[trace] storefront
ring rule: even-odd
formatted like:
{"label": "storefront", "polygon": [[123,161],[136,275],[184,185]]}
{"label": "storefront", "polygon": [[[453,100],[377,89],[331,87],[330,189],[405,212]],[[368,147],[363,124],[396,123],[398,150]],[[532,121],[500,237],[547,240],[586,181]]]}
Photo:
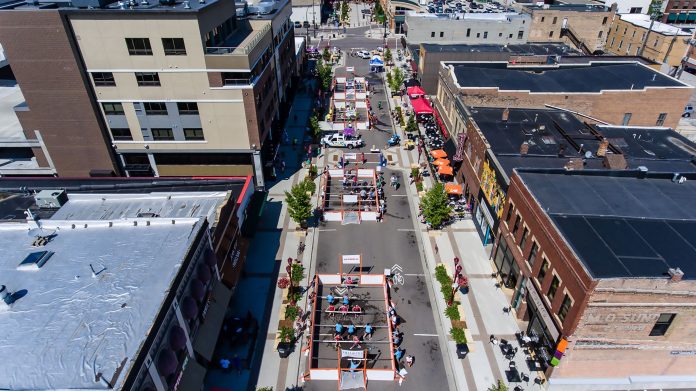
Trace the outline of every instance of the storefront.
{"label": "storefront", "polygon": [[534,352],[538,358],[538,361],[545,370],[553,356],[556,344],[561,334],[552,319],[549,312],[543,303],[540,296],[531,280],[526,280],[527,315],[529,319],[526,332],[532,339]]}
{"label": "storefront", "polygon": [[518,279],[520,278],[520,270],[505,239],[500,239],[498,247],[494,259],[495,266],[501,277],[502,283],[506,288],[513,289],[517,286]]}
{"label": "storefront", "polygon": [[484,198],[481,196],[476,206],[475,221],[484,245],[487,245],[493,243],[495,239],[493,232],[495,222]]}

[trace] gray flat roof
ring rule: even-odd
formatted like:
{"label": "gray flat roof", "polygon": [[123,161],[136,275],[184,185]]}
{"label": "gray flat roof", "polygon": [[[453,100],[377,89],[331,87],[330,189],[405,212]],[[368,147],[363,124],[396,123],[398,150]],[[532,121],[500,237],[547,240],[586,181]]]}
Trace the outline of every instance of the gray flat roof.
{"label": "gray flat roof", "polygon": [[570,55],[579,54],[581,53],[564,44],[554,43],[532,43],[528,44],[495,45],[489,44],[421,44],[427,52],[452,52],[456,53],[465,52],[505,52],[513,54],[526,55]]}
{"label": "gray flat roof", "polygon": [[593,62],[589,64],[578,64],[541,67],[537,66],[523,67],[517,66],[509,68],[507,62],[457,62],[459,63],[444,63],[453,68],[455,80],[461,88],[494,88],[507,91],[529,91],[533,93],[597,93],[608,90],[641,90],[648,87],[677,87],[692,88],[677,80],[636,62],[626,63],[613,63]]}
{"label": "gray flat roof", "polygon": [[684,273],[684,279],[696,279],[696,176],[691,174],[686,182],[679,184],[672,181],[670,175],[655,176],[638,179],[635,172],[624,175],[570,172],[543,173],[520,170],[518,174],[540,206],[549,216],[591,275],[595,278],[630,278],[635,277],[664,278],[669,268],[679,267]]}
{"label": "gray flat roof", "polygon": [[[0,247],[4,250],[0,262],[1,281],[17,298],[8,311],[0,312],[0,356],[7,358],[0,368],[0,389],[82,389],[89,390],[112,389],[103,381],[96,380],[99,373],[103,379],[114,380],[113,389],[119,389],[143,341],[150,331],[162,304],[197,232],[201,228],[200,219],[178,219],[174,225],[170,219],[150,219],[150,225],[116,221],[111,228],[104,222],[88,222],[87,229],[80,225],[72,229],[74,221],[42,220],[43,228],[56,231],[56,236],[44,247],[32,247],[33,237],[28,234],[29,224],[0,223]],[[37,271],[21,271],[16,268],[24,258],[37,251],[55,252],[44,266]],[[96,271],[104,271],[93,277],[90,263]],[[114,376],[122,365],[120,376]]]}
{"label": "gray flat roof", "polygon": [[18,118],[14,109],[17,106],[24,103],[25,99],[19,86],[15,80],[0,80],[0,140],[11,140],[15,141],[22,140],[26,140],[26,137],[21,126]]}

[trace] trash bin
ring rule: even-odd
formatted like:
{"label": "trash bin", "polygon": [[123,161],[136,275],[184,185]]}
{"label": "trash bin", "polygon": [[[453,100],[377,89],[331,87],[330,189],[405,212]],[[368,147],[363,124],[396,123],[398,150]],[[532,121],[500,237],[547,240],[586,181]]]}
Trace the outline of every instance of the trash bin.
{"label": "trash bin", "polygon": [[280,342],[277,347],[277,350],[280,358],[288,358],[293,349],[293,345],[287,342]]}
{"label": "trash bin", "polygon": [[457,344],[456,347],[457,357],[460,359],[465,359],[469,351],[467,344]]}

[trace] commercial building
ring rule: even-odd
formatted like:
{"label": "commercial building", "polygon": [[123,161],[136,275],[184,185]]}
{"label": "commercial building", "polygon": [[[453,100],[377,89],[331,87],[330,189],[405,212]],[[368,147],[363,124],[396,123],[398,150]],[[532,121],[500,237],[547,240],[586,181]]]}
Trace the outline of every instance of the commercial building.
{"label": "commercial building", "polygon": [[532,23],[528,38],[530,42],[561,42],[573,45],[586,54],[593,54],[604,51],[608,32],[615,14],[615,6],[608,7],[600,3],[589,2],[582,4],[559,4],[525,5],[520,8],[521,12],[529,13],[532,18]]}
{"label": "commercial building", "polygon": [[[294,22],[308,22],[312,26],[321,24],[321,6],[322,2],[319,0],[297,0],[292,2],[292,9],[291,20]],[[311,29],[305,29],[304,26],[302,31],[306,34],[311,34],[313,30]]]}
{"label": "commercial building", "polygon": [[639,13],[647,14],[649,11],[649,7],[652,0],[596,0],[599,2],[609,7],[616,2],[617,6],[616,13],[619,14],[641,14]]}
{"label": "commercial building", "polygon": [[4,337],[0,352],[13,359],[0,369],[0,389],[64,389],[191,390],[200,388],[216,344],[238,273],[245,260],[239,231],[246,223],[246,211],[253,194],[251,178],[200,181],[186,179],[142,180],[0,180],[1,202],[0,242],[4,253],[0,266],[4,279],[0,315]]}
{"label": "commercial building", "polygon": [[444,14],[418,13],[410,10],[405,16],[404,33],[409,44],[431,43],[476,44],[523,44],[527,42],[528,33],[532,18],[527,14],[511,13],[456,13]]}
{"label": "commercial building", "polygon": [[693,1],[687,0],[683,1],[675,0],[668,0],[664,2],[661,21],[664,23],[681,24],[696,24],[696,10],[694,7],[696,5]]}
{"label": "commercial building", "polygon": [[695,233],[696,178],[694,174],[654,173],[649,168],[625,171],[547,170],[518,169],[511,177],[508,198],[500,226],[493,259],[505,284],[503,289],[518,317],[527,322],[527,333],[533,341],[531,348],[545,370],[551,389],[606,389],[689,388],[696,379],[693,369],[696,364],[694,328],[696,313],[693,297],[696,293]]}
{"label": "commercial building", "polygon": [[405,16],[408,11],[423,11],[423,9],[418,1],[406,0],[378,0],[384,11],[387,17],[387,21],[389,30],[398,33],[404,33],[403,25],[405,21]]}
{"label": "commercial building", "polygon": [[502,216],[512,175],[515,168],[565,168],[575,170],[634,170],[641,167],[660,172],[696,172],[693,157],[696,153],[696,145],[669,128],[628,127],[600,125],[588,125],[567,111],[544,109],[516,109],[465,107],[459,100],[455,110],[463,114],[454,121],[458,125],[448,129],[462,153],[463,159],[458,170],[458,177],[464,188],[464,194],[472,208],[474,220],[484,244],[492,243]]}
{"label": "commercial building", "polygon": [[272,154],[272,130],[279,118],[279,107],[286,100],[294,69],[294,33],[290,20],[291,6],[288,0],[253,5],[248,8],[260,14],[243,19],[236,18],[234,3],[221,1],[149,2],[87,1],[69,3],[39,2],[17,3],[0,10],[0,38],[25,99],[16,111],[26,137],[42,146],[32,148],[40,168],[50,168],[61,176],[111,175],[120,174],[130,176],[255,175],[257,186],[263,186],[263,154]]}
{"label": "commercial building", "polygon": [[437,94],[436,107],[444,118],[448,127],[453,124],[455,97],[459,96],[465,106],[513,108],[535,108],[556,107],[578,112],[594,121],[627,126],[663,126],[675,128],[679,121],[684,106],[693,92],[693,87],[657,71],[639,61],[623,58],[602,57],[597,61],[591,57],[566,57],[567,63],[543,65],[514,64],[506,62],[466,62],[444,63],[441,68]]}
{"label": "commercial building", "polygon": [[556,43],[534,44],[511,44],[501,45],[479,44],[413,44],[409,43],[408,48],[415,65],[419,78],[426,93],[433,94],[437,89],[440,67],[440,62],[473,61],[511,61],[520,62],[534,60],[540,63],[547,63],[550,55],[556,61],[558,56],[576,56],[578,52],[566,45]]}
{"label": "commercial building", "polygon": [[673,68],[679,67],[687,49],[688,41],[692,34],[677,27],[655,21],[651,26],[650,16],[643,14],[621,14],[616,17],[610,29],[606,48],[606,52],[617,55],[638,55],[657,62],[664,63]]}

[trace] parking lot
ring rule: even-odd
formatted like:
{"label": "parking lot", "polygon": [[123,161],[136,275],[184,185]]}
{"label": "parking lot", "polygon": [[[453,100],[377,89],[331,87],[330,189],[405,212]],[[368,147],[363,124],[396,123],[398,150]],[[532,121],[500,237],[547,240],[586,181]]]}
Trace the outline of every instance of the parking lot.
{"label": "parking lot", "polygon": [[466,13],[489,13],[514,12],[514,10],[496,1],[488,3],[481,3],[471,0],[451,0],[447,1],[439,0],[429,1],[426,8],[429,13],[447,14]]}

